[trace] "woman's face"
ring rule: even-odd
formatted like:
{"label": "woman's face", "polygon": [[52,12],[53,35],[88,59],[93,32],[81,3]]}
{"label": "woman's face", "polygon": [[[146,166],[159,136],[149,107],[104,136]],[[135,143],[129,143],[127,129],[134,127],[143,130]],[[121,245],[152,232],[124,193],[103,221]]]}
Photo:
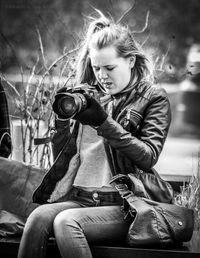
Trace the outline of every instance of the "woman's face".
{"label": "woman's face", "polygon": [[127,58],[119,57],[116,50],[114,46],[109,46],[101,49],[91,48],[90,51],[90,56],[92,68],[94,73],[97,80],[102,86],[108,94],[114,95],[122,91],[128,84],[130,80],[131,76],[131,70],[134,66],[134,62],[132,58]]}

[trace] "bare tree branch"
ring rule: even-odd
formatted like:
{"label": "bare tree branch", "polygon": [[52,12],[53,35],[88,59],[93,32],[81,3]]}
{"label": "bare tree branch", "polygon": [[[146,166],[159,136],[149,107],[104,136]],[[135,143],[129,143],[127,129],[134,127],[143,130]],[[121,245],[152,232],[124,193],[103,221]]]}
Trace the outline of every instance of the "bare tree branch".
{"label": "bare tree branch", "polygon": [[29,78],[28,79],[28,80],[25,90],[24,90],[26,95],[28,96],[29,92],[29,90],[31,82],[35,75],[35,72],[37,65],[39,61],[39,57],[38,57],[35,64],[33,66],[31,70],[31,74]]}
{"label": "bare tree branch", "polygon": [[41,52],[43,63],[45,69],[47,70],[46,62],[45,58],[43,45],[41,35],[38,27],[36,25],[36,31],[38,35],[39,44]]}
{"label": "bare tree branch", "polygon": [[135,6],[135,0],[134,2],[130,8],[128,8],[126,12],[118,19],[116,23],[118,24],[118,23],[122,22],[122,21],[126,16]]}
{"label": "bare tree branch", "polygon": [[145,24],[143,28],[139,31],[133,31],[131,32],[135,34],[138,33],[142,33],[146,30],[148,26],[149,20],[150,11],[147,11],[145,22]]}
{"label": "bare tree branch", "polygon": [[45,78],[49,73],[50,70],[59,62],[65,58],[65,57],[78,50],[78,48],[74,49],[70,51],[69,51],[58,58],[54,61],[52,63],[47,69],[42,76],[42,77],[39,82],[38,87],[37,87],[34,95],[32,104],[34,103],[34,99],[36,99],[38,92]]}
{"label": "bare tree branch", "polygon": [[10,95],[12,95],[14,92],[15,97],[14,95],[14,99],[16,96],[19,101],[21,97],[19,93],[16,89],[14,85],[9,81],[7,79],[2,73],[1,76],[6,82],[12,90]]}

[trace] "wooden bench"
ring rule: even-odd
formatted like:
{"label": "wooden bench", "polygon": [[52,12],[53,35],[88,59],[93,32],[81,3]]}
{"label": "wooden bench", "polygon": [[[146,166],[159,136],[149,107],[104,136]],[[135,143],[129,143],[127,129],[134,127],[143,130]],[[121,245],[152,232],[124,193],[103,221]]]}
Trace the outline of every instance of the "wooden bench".
{"label": "wooden bench", "polygon": [[[193,247],[190,242],[184,244],[181,246],[167,247],[165,248],[161,247],[143,248],[139,248],[123,246],[95,246],[91,245],[91,250],[94,258],[153,258],[200,258],[200,249],[198,250]],[[20,239],[15,238],[4,238],[0,240],[0,258],[17,258],[17,255]],[[47,254],[46,258],[61,258],[58,249],[54,240],[50,240],[48,246]]]}

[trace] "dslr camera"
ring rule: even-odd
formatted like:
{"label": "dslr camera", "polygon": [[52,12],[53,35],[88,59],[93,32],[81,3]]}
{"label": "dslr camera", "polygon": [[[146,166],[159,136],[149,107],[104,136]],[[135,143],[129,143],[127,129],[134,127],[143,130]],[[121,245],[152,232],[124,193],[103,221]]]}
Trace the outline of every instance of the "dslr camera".
{"label": "dslr camera", "polygon": [[55,96],[55,100],[53,104],[53,110],[60,118],[67,119],[73,118],[76,114],[80,112],[85,110],[88,106],[87,100],[84,94],[87,94],[93,97],[98,100],[99,100],[99,94],[96,88],[96,87],[88,85],[89,84],[83,84],[78,87],[72,88],[66,88],[66,87],[59,90],[57,94]]}

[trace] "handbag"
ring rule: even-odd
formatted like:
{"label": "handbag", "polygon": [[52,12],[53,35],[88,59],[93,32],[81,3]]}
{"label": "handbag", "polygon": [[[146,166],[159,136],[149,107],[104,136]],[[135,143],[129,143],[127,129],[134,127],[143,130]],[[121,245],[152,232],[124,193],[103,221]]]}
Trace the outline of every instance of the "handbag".
{"label": "handbag", "polygon": [[131,191],[129,187],[131,184],[133,189],[137,189],[137,185],[135,185],[135,178],[131,177],[130,176],[125,185],[124,178],[122,181],[122,176],[118,175],[118,178],[112,179],[112,184],[119,192],[124,201],[124,206],[125,218],[131,219],[131,223],[128,230],[126,239],[128,244],[131,246],[158,245],[158,244],[162,245],[177,244],[189,241],[192,237],[194,226],[194,215],[193,210],[170,203],[164,203],[152,200],[151,199],[135,195],[138,194]]}
{"label": "handbag", "polygon": [[124,183],[128,185],[130,190],[137,196],[147,198],[156,201],[166,203],[173,203],[174,193],[172,186],[167,182],[161,178],[155,169],[151,169],[151,171],[150,172],[146,172],[130,173],[126,175],[122,174],[118,174],[114,176],[110,182],[111,184],[115,181]]}
{"label": "handbag", "polygon": [[140,198],[129,194],[126,198],[130,208],[131,214],[134,214],[134,218],[129,228],[127,236],[127,243],[131,246],[149,245],[158,244],[164,245],[169,244],[176,244],[189,241],[192,237],[194,225],[194,219],[193,210],[183,207],[178,206],[173,204],[169,204],[156,202],[145,198]]}

